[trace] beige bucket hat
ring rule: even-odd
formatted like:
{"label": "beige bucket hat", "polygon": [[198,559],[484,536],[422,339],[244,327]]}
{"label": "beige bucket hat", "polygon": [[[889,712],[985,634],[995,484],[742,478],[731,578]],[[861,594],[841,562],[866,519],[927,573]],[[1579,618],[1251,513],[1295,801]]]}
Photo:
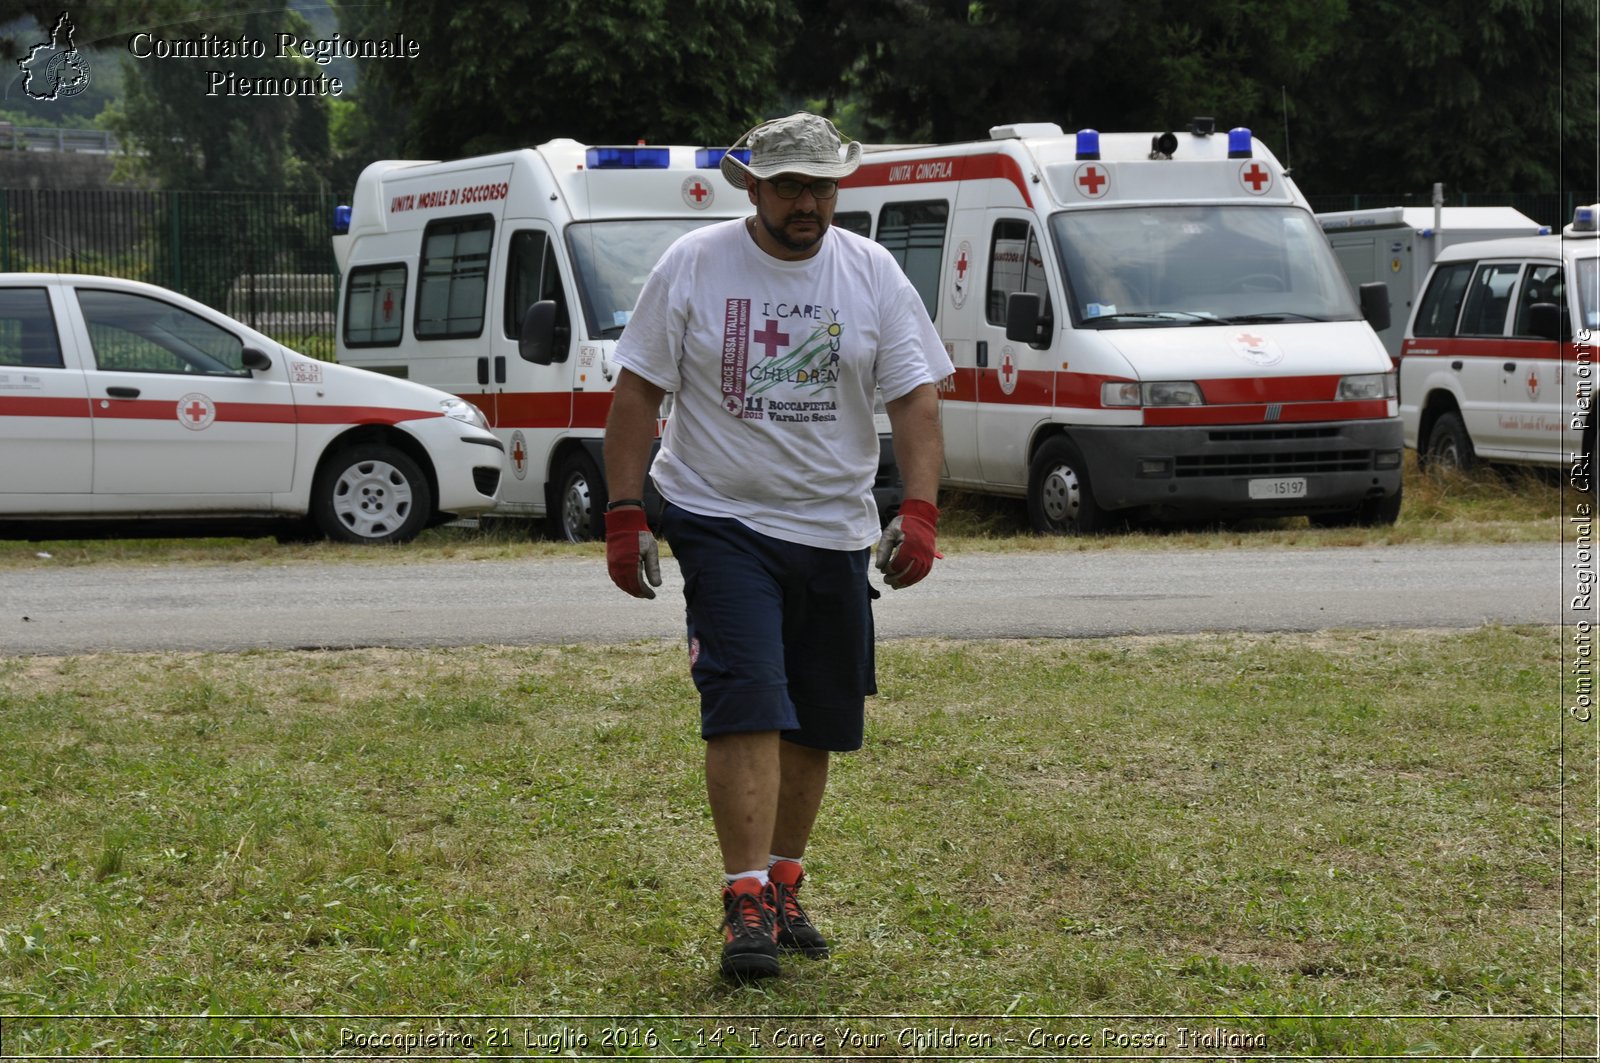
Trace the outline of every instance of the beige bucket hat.
{"label": "beige bucket hat", "polygon": [[759,124],[735,141],[734,148],[748,145],[752,159],[747,166],[730,152],[722,157],[720,167],[725,177],[738,188],[747,188],[750,179],[765,180],[786,172],[812,178],[842,178],[854,172],[860,164],[861,144],[851,140],[842,160],[840,153],[846,142],[830,120],[803,111]]}

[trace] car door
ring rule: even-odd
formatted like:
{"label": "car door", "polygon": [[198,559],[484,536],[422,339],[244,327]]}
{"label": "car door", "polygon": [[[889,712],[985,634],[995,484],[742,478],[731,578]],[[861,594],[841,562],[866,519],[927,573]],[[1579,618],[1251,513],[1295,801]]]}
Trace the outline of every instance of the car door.
{"label": "car door", "polygon": [[1467,287],[1455,338],[1442,346],[1455,364],[1461,364],[1459,373],[1463,395],[1462,416],[1475,449],[1486,452],[1506,450],[1510,440],[1508,414],[1502,403],[1502,385],[1507,365],[1515,362],[1508,356],[1506,333],[1512,307],[1513,290],[1524,265],[1519,261],[1480,261]]}
{"label": "car door", "polygon": [[275,359],[269,369],[252,371],[243,367],[244,338],[230,318],[209,316],[151,295],[81,284],[73,289],[81,323],[80,345],[88,354],[87,382],[94,427],[95,463],[93,486],[96,513],[227,511],[258,512],[271,510],[273,492],[289,492],[294,478],[296,430],[294,405],[283,358]]}
{"label": "car door", "polygon": [[[1054,395],[1053,352],[1049,351],[1054,331],[1053,305],[1039,232],[1027,214],[992,212],[984,295],[984,316],[977,329],[978,348],[988,352],[978,368],[976,430],[981,478],[988,484],[1025,487],[1028,473],[1024,448],[1030,433],[1027,426],[1050,416]],[[1041,338],[1039,346],[1006,338],[1008,300],[1017,291],[1040,295]]]}
{"label": "car door", "polygon": [[[1560,263],[1531,262],[1524,266],[1518,288],[1515,312],[1500,364],[1499,414],[1505,446],[1519,457],[1558,463],[1562,452],[1563,340],[1561,333],[1566,315],[1563,268]],[[1553,322],[1557,330],[1554,334],[1540,335]],[[1542,305],[1551,307],[1542,315],[1533,308]]]}
{"label": "car door", "polygon": [[37,282],[0,287],[0,513],[87,512],[92,480],[92,434],[85,378],[74,349],[65,349],[59,328],[58,288]]}

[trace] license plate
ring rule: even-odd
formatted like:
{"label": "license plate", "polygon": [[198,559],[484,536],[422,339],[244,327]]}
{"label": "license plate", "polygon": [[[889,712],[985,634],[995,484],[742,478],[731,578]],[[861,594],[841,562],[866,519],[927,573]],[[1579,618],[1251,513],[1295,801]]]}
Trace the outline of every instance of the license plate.
{"label": "license plate", "polygon": [[1248,496],[1253,500],[1265,500],[1303,498],[1307,493],[1307,480],[1303,477],[1253,479],[1248,482]]}

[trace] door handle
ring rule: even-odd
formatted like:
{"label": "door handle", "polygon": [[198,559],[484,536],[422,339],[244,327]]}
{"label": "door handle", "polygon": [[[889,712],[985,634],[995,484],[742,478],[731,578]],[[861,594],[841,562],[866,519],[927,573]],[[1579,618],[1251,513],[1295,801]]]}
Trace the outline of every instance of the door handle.
{"label": "door handle", "polygon": [[481,386],[487,386],[489,382],[488,357],[481,357],[477,359],[477,383]]}
{"label": "door handle", "polygon": [[976,341],[976,365],[980,368],[986,368],[988,365],[988,341]]}
{"label": "door handle", "polygon": [[1507,362],[1503,364],[1503,370],[1507,373],[1514,373],[1517,368],[1517,364],[1514,362]]}
{"label": "door handle", "polygon": [[505,384],[507,379],[506,356],[502,355],[495,357],[494,374],[494,382],[497,384]]}
{"label": "door handle", "polygon": [[1451,369],[1458,372],[1462,370],[1464,364],[1461,360],[1451,361],[1450,365]]}
{"label": "door handle", "polygon": [[107,386],[107,393],[110,397],[130,399],[137,398],[140,394],[140,389],[132,387],[122,386]]}

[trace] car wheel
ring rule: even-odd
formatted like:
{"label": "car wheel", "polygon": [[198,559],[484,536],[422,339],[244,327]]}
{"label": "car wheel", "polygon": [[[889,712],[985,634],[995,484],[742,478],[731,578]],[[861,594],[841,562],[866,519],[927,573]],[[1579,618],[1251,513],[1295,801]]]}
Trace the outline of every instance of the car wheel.
{"label": "car wheel", "polygon": [[1419,462],[1423,468],[1436,468],[1466,472],[1473,468],[1476,462],[1474,449],[1467,431],[1459,415],[1455,413],[1445,413],[1435,421],[1425,446],[1419,453]]}
{"label": "car wheel", "polygon": [[562,462],[556,481],[555,509],[552,530],[555,537],[574,543],[604,538],[604,515],[606,492],[595,463],[583,451],[575,451]]}
{"label": "car wheel", "polygon": [[328,460],[318,477],[313,493],[312,516],[324,536],[337,541],[372,544],[399,543],[413,539],[425,526],[431,513],[432,503],[428,482],[415,462],[399,450],[383,444],[362,444],[342,450]]}
{"label": "car wheel", "polygon": [[1077,447],[1065,437],[1057,437],[1042,445],[1030,466],[1027,501],[1030,525],[1036,533],[1058,535],[1087,535],[1101,530],[1107,524],[1104,513],[1094,500],[1086,462]]}

